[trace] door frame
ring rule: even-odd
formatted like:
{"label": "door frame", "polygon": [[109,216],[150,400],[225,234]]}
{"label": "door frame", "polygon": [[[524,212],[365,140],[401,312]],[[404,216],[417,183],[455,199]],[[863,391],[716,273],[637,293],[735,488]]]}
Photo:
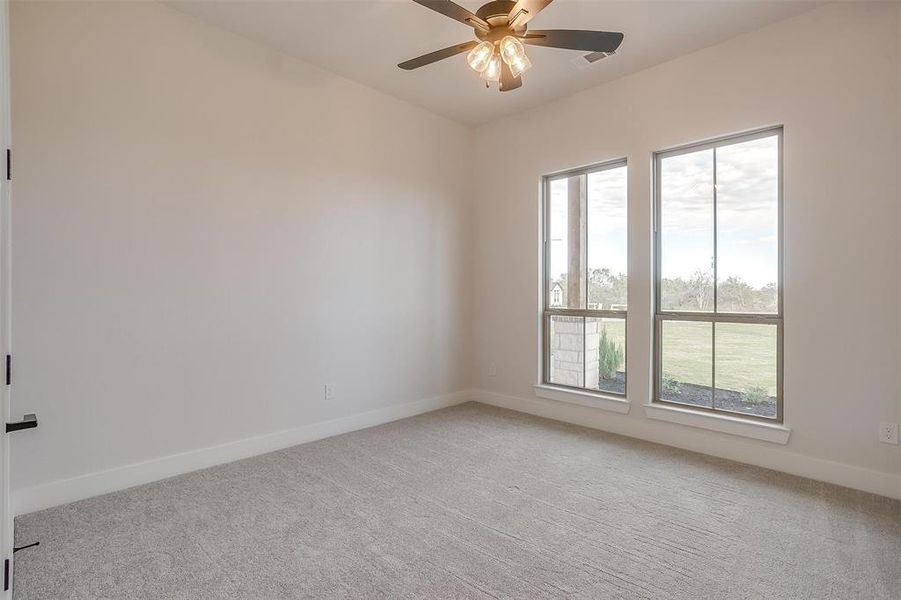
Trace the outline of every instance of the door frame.
{"label": "door frame", "polygon": [[[0,356],[11,355],[11,288],[10,284],[11,268],[11,182],[9,178],[9,163],[0,162],[5,168],[0,167]],[[0,572],[0,599],[5,600],[12,598],[13,523],[10,502],[9,471],[9,434],[0,431],[0,560],[9,560],[9,589],[3,590],[2,580],[4,575]],[[8,0],[0,0],[0,152],[6,160],[6,154],[11,147],[11,120],[9,6]],[[10,386],[0,381],[0,416],[4,425],[10,420]]]}

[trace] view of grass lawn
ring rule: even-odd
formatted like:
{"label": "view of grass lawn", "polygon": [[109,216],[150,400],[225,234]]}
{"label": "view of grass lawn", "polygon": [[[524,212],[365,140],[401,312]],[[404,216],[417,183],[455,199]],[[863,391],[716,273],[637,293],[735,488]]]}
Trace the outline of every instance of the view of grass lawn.
{"label": "view of grass lawn", "polygon": [[[777,331],[775,325],[759,324],[719,323],[716,332],[716,385],[720,389],[746,393],[756,390],[770,397],[776,397],[776,361]],[[663,376],[676,382],[707,386],[711,385],[712,371],[711,358],[712,340],[710,323],[690,321],[665,321],[663,329]],[[625,319],[601,319],[608,339],[625,351]],[[625,371],[625,363],[620,370]]]}
{"label": "view of grass lawn", "polygon": [[[776,396],[776,361],[777,331],[774,325],[719,323],[716,330],[716,384],[717,388],[745,392],[757,388],[763,388],[769,396]],[[711,324],[701,322],[665,321],[663,329],[663,376],[679,382],[710,386],[711,382]]]}

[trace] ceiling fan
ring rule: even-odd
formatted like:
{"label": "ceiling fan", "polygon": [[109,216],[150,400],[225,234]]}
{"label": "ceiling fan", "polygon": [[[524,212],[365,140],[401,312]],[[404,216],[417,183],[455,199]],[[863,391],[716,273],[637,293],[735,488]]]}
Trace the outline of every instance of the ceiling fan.
{"label": "ceiling fan", "polygon": [[616,51],[624,37],[622,33],[584,30],[527,30],[527,23],[553,0],[498,0],[486,3],[474,13],[449,0],[412,0],[417,3],[473,28],[477,40],[459,44],[435,51],[398,64],[401,69],[412,70],[468,51],[467,61],[471,68],[480,73],[487,86],[495,83],[502,92],[519,88],[522,84],[522,73],[532,66],[522,44],[575,50],[589,53],[584,58],[592,63]]}

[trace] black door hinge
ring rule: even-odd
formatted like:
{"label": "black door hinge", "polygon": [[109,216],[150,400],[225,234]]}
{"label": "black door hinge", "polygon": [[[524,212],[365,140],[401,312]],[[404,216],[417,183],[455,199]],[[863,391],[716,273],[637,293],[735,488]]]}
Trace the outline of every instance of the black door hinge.
{"label": "black door hinge", "polygon": [[11,149],[7,148],[6,151],[6,177],[7,181],[11,181],[12,160],[11,155]]}
{"label": "black door hinge", "polygon": [[11,385],[11,355],[7,353],[6,358],[6,362],[5,366],[6,370],[5,377],[6,385]]}
{"label": "black door hinge", "polygon": [[5,591],[9,590],[10,584],[10,560],[5,558],[4,565],[4,585],[3,590]]}

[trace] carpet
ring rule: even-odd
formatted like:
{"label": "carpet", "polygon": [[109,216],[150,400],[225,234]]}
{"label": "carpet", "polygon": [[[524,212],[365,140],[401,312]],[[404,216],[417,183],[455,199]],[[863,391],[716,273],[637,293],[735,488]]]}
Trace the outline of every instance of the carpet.
{"label": "carpet", "polygon": [[901,599],[901,504],[893,500],[741,464],[474,403],[466,404],[18,517],[16,521],[16,545],[39,541],[42,545],[17,553],[13,587],[15,600],[388,598],[821,599]]}

